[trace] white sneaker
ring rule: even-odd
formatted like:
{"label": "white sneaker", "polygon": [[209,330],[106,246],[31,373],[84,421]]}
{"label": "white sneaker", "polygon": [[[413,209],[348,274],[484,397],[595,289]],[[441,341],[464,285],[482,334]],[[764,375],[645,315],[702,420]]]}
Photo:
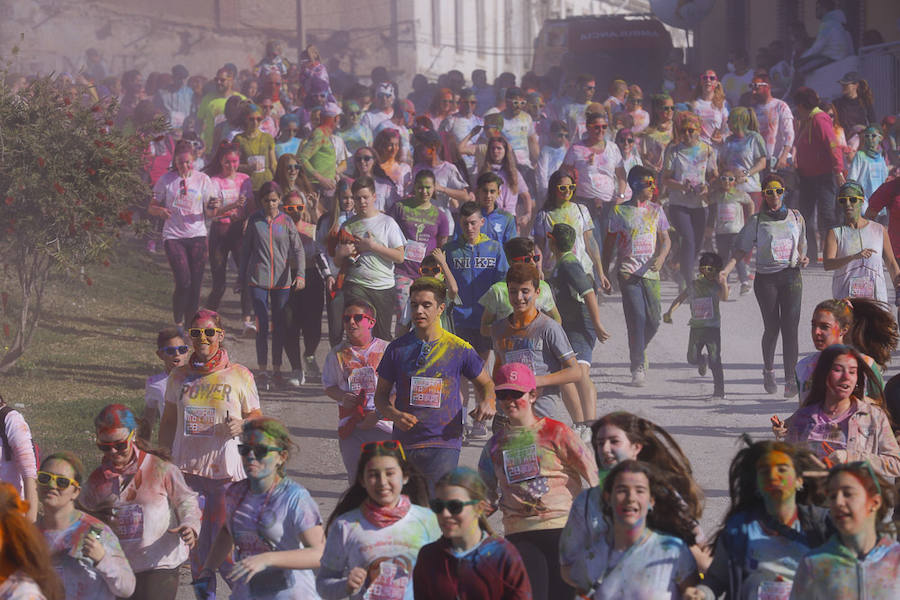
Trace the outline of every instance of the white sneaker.
{"label": "white sneaker", "polygon": [[284,381],[287,386],[296,388],[300,386],[305,383],[304,372],[300,369],[291,371]]}
{"label": "white sneaker", "polygon": [[255,338],[258,332],[258,329],[254,321],[244,321],[243,324],[242,336]]}
{"label": "white sneaker", "polygon": [[315,356],[311,355],[312,356],[304,356],[303,360],[304,366],[303,370],[304,372],[304,377],[308,378],[312,381],[316,382],[321,381],[321,372],[317,364]]}
{"label": "white sneaker", "polygon": [[590,447],[592,440],[592,431],[590,426],[583,424],[575,425],[576,429],[575,430],[578,434],[582,441],[589,447]]}
{"label": "white sneaker", "polygon": [[645,372],[643,366],[638,366],[632,373],[632,380],[631,384],[636,387],[643,387],[645,384]]}

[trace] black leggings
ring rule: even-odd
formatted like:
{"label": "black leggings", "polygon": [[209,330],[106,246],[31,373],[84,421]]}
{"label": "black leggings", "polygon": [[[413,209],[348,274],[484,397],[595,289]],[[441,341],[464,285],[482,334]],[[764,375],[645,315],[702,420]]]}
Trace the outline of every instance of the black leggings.
{"label": "black leggings", "polygon": [[175,324],[187,325],[200,306],[200,297],[203,274],[208,255],[207,237],[196,237],[183,239],[169,239],[164,242],[165,251],[174,276],[175,288],[172,295],[173,315]]}
{"label": "black leggings", "polygon": [[786,382],[795,377],[795,371],[798,355],[798,331],[801,308],[802,292],[802,278],[798,267],[791,267],[769,274],[757,273],[754,282],[754,290],[761,312],[764,328],[761,344],[765,370],[774,370],[774,359],[778,335],[780,330],[782,341],[783,363]]}
{"label": "black leggings", "polygon": [[322,316],[324,305],[324,282],[315,266],[305,269],[305,287],[300,290],[292,290],[286,307],[286,336],[284,342],[284,348],[293,370],[300,370],[302,366],[300,351],[300,337],[302,332],[304,344],[304,356],[314,355],[322,337]]}
{"label": "black leggings", "polygon": [[[232,220],[229,224],[214,222],[210,225],[209,242],[209,260],[212,286],[206,302],[206,307],[212,310],[218,310],[226,288],[226,280],[227,264],[229,253],[236,263],[240,261],[240,249],[243,232],[243,221]],[[242,292],[241,299],[242,315],[251,315],[252,307],[248,294]]]}
{"label": "black leggings", "polygon": [[714,382],[714,391],[724,391],[724,377],[721,354],[721,339],[719,327],[691,327],[689,337],[687,356],[687,362],[692,365],[698,365],[701,359],[701,352],[705,346],[707,352],[707,358]]}
{"label": "black leggings", "polygon": [[520,554],[526,571],[530,579],[534,600],[573,600],[575,596],[575,590],[562,579],[560,571],[559,556],[559,540],[563,529],[549,529],[508,534],[505,538],[516,547]]}
{"label": "black leggings", "polygon": [[695,267],[703,242],[707,217],[707,212],[705,207],[690,208],[676,205],[669,205],[668,215],[670,223],[678,233],[680,242],[679,254],[678,258],[681,278],[684,283],[692,281],[694,277]]}

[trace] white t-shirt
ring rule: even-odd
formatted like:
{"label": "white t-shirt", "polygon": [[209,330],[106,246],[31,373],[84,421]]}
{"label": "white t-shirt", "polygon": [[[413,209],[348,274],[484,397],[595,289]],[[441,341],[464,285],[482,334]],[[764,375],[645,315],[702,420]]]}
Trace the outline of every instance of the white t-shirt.
{"label": "white t-shirt", "polygon": [[[360,254],[353,266],[347,270],[347,282],[352,283],[376,290],[383,290],[393,288],[395,283],[393,262],[371,252]],[[406,239],[399,226],[394,219],[387,215],[380,213],[372,217],[366,218],[356,215],[345,222],[341,228],[362,239],[367,234],[381,244],[389,248],[405,247]]]}
{"label": "white t-shirt", "polygon": [[187,239],[207,236],[207,230],[204,209],[209,198],[218,195],[218,189],[206,174],[195,170],[184,180],[175,170],[162,175],[154,186],[153,191],[157,203],[168,209],[172,215],[165,221],[163,229],[163,239]]}
{"label": "white t-shirt", "polygon": [[158,415],[157,420],[163,414],[165,403],[165,395],[168,378],[168,373],[159,373],[148,377],[145,384],[145,406],[156,410]]}
{"label": "white t-shirt", "polygon": [[576,192],[578,197],[594,199],[597,203],[613,201],[613,196],[616,191],[616,168],[623,168],[623,160],[620,150],[615,143],[607,142],[602,151],[597,151],[582,142],[578,142],[571,145],[563,161],[564,165],[571,166],[576,169],[578,176],[578,188]]}

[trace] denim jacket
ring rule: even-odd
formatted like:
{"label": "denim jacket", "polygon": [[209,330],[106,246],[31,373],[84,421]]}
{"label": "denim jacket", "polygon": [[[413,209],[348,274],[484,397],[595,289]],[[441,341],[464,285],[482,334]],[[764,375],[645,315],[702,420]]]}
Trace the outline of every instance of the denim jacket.
{"label": "denim jacket", "polygon": [[[868,399],[860,400],[853,398],[856,410],[849,418],[847,441],[847,462],[868,460],[876,471],[886,477],[900,477],[900,448],[890,426],[886,413],[879,407],[871,403]],[[801,444],[806,442],[815,423],[814,415],[819,408],[819,404],[810,404],[799,409],[786,421],[787,431],[785,441],[796,444]]]}

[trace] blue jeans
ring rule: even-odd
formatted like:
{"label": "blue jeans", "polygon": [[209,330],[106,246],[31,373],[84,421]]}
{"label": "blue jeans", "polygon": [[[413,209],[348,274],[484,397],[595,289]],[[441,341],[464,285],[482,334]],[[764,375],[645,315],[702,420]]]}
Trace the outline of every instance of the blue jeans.
{"label": "blue jeans", "polygon": [[286,320],[285,309],[290,293],[290,289],[277,289],[269,290],[253,286],[249,287],[254,312],[258,320],[258,331],[256,335],[256,350],[258,366],[265,368],[268,363],[269,304],[271,298],[271,312],[273,328],[272,337],[272,362],[274,367],[281,367],[283,350],[286,328]]}
{"label": "blue jeans", "polygon": [[[608,225],[611,212],[616,203],[614,201],[604,202],[600,202],[594,199],[584,198],[580,199],[588,208],[594,225],[593,234],[600,250],[602,251],[605,238],[608,232]],[[598,202],[601,206],[597,206]]]}
{"label": "blue jeans", "polygon": [[667,208],[670,225],[677,231],[679,238],[679,268],[682,281],[680,283],[686,284],[693,280],[696,267],[697,258],[703,242],[707,217],[707,211],[705,207],[691,208],[681,206],[671,205]]}
{"label": "blue jeans", "polygon": [[624,275],[619,273],[619,281],[628,337],[631,372],[643,366],[646,348],[658,330],[661,316],[659,280],[653,280],[637,276]]}
{"label": "blue jeans", "polygon": [[460,453],[460,449],[444,448],[417,448],[405,450],[408,461],[415,465],[426,479],[429,491],[429,496],[433,496],[436,483],[444,474],[456,468],[458,464]]}
{"label": "blue jeans", "polygon": [[[721,234],[716,234],[716,247],[719,255],[722,259],[723,263],[727,263],[730,259],[733,253],[737,241],[738,233],[723,233]],[[742,283],[749,282],[748,265],[743,259],[736,262],[736,268],[739,280]]]}

